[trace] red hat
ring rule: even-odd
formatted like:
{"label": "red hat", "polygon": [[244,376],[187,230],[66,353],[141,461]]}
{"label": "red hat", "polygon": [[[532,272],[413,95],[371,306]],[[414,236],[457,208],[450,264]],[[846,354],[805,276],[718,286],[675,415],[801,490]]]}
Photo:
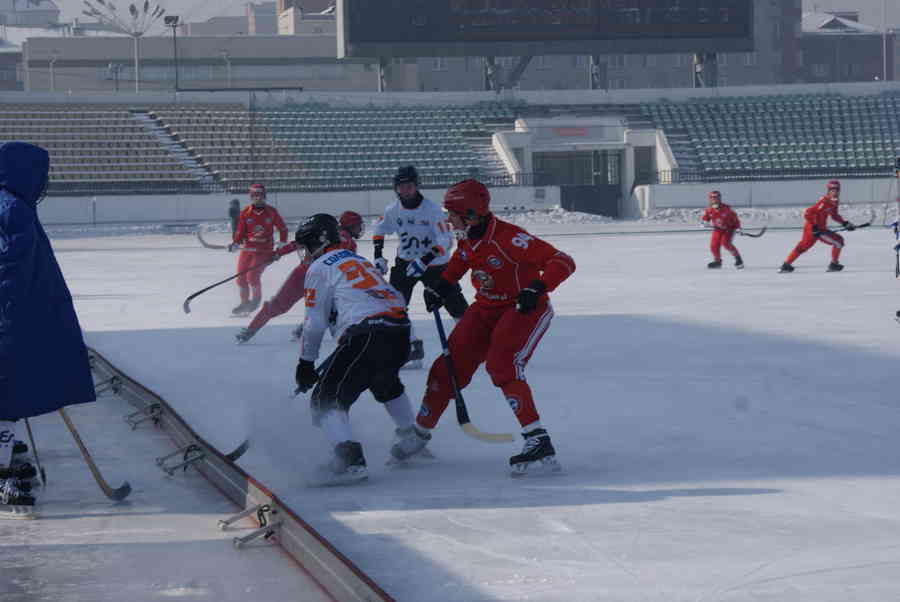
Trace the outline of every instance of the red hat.
{"label": "red hat", "polygon": [[248,191],[251,195],[255,193],[262,193],[265,197],[266,193],[265,186],[261,184],[251,184]]}
{"label": "red hat", "polygon": [[840,190],[841,186],[840,181],[836,180],[830,180],[827,184],[827,190],[830,190],[835,189]]}
{"label": "red hat", "polygon": [[485,185],[474,179],[468,179],[455,184],[448,189],[444,197],[444,206],[446,210],[467,217],[484,216],[490,214],[490,193]]}
{"label": "red hat", "polygon": [[721,200],[721,192],[718,190],[713,190],[708,193],[709,200],[710,199],[714,199]]}

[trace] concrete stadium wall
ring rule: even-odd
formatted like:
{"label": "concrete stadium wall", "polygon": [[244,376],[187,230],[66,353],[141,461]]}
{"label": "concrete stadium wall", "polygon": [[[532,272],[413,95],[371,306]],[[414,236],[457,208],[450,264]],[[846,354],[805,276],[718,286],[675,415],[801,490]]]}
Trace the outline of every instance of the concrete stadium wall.
{"label": "concrete stadium wall", "polygon": [[[39,208],[40,218],[45,225],[106,224],[113,223],[166,223],[219,221],[227,219],[228,202],[236,196],[222,193],[209,195],[143,196],[47,197]],[[278,209],[286,220],[294,221],[317,212],[339,213],[346,210],[353,210],[367,216],[381,215],[386,205],[396,198],[390,190],[318,193],[271,193],[268,201]],[[505,209],[547,209],[560,204],[560,189],[556,187],[500,187],[491,189],[492,207],[499,212]],[[441,202],[446,189],[422,190],[427,198]],[[242,205],[248,202],[245,195],[240,195]]]}
{"label": "concrete stadium wall", "polygon": [[[828,179],[733,182],[649,185],[637,187],[632,199],[632,213],[647,216],[660,209],[675,208],[693,208],[707,206],[707,192],[715,189],[720,190],[726,203],[735,207],[763,207],[805,205],[813,203],[824,193]],[[842,179],[842,203],[880,203],[894,201],[898,195],[897,179],[892,177],[864,179]]]}

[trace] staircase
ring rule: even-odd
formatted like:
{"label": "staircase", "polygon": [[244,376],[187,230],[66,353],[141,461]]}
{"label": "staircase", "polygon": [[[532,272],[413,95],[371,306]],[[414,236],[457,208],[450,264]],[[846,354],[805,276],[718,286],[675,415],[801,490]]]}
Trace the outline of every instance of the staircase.
{"label": "staircase", "polygon": [[132,117],[146,130],[158,140],[161,146],[177,157],[189,172],[201,182],[205,184],[213,184],[217,181],[211,172],[197,161],[193,154],[181,142],[174,139],[164,126],[159,118],[151,116],[146,109],[130,109]]}

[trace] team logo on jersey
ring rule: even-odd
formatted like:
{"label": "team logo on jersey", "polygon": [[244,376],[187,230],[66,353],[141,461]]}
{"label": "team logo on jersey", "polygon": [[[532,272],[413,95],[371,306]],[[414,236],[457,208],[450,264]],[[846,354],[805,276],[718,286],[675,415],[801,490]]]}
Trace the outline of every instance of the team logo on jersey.
{"label": "team logo on jersey", "polygon": [[408,218],[407,220],[407,224],[410,225],[415,225],[415,219],[413,218]]}
{"label": "team logo on jersey", "polygon": [[272,220],[271,218],[267,218],[266,221],[267,224],[272,224]]}
{"label": "team logo on jersey", "polygon": [[254,230],[255,233],[260,233],[264,231],[264,227],[261,225],[256,225],[253,230]]}
{"label": "team logo on jersey", "polygon": [[495,256],[489,256],[487,260],[488,264],[495,269],[500,269],[503,264],[501,260]]}
{"label": "team logo on jersey", "polygon": [[422,417],[426,417],[430,416],[430,412],[426,406],[422,405],[418,413],[418,415]]}
{"label": "team logo on jersey", "polygon": [[473,270],[473,279],[478,282],[478,288],[481,289],[489,290],[494,288],[495,282],[493,278],[487,273],[481,270]]}
{"label": "team logo on jersey", "polygon": [[507,401],[509,405],[515,414],[519,413],[520,402],[517,398],[513,397],[508,397]]}
{"label": "team logo on jersey", "polygon": [[430,225],[430,221],[428,220],[420,220],[420,225],[424,226],[428,226]]}
{"label": "team logo on jersey", "polygon": [[247,221],[248,225],[252,225],[254,223],[254,219],[252,218],[248,218]]}
{"label": "team logo on jersey", "polygon": [[463,261],[468,261],[468,253],[464,250],[461,249],[460,252],[460,256]]}

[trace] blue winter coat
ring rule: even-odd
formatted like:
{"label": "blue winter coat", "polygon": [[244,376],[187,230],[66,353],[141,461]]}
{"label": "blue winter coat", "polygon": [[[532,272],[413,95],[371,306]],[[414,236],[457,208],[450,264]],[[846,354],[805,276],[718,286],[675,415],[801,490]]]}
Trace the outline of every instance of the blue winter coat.
{"label": "blue winter coat", "polygon": [[0,144],[0,420],[14,420],[41,415],[71,404],[93,401],[95,396],[86,349],[71,297],[47,237],[38,219],[36,207],[48,182],[49,158],[45,149],[20,141]]}

